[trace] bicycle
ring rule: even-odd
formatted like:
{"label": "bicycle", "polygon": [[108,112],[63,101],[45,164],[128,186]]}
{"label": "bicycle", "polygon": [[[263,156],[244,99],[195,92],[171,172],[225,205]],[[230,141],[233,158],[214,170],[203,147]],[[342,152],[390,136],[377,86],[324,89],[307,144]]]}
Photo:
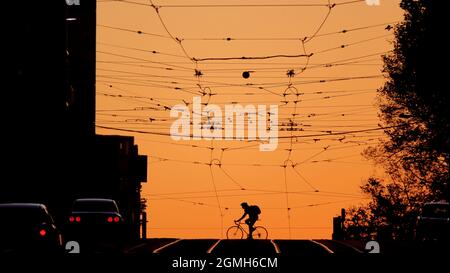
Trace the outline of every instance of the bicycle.
{"label": "bicycle", "polygon": [[[235,221],[235,225],[228,228],[227,231],[227,239],[243,239],[244,234],[248,235],[249,234],[241,224],[243,223],[239,221]],[[253,234],[253,239],[261,239],[263,240],[268,238],[268,233],[267,229],[262,226],[255,226],[254,229],[252,236]]]}

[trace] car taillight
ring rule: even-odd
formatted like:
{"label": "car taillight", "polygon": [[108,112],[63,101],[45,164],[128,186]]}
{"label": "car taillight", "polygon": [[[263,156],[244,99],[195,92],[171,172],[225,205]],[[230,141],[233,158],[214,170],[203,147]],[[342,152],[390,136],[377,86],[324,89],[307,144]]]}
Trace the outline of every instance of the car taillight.
{"label": "car taillight", "polygon": [[113,217],[108,217],[107,220],[109,223],[113,222]]}
{"label": "car taillight", "polygon": [[47,233],[45,229],[41,229],[39,232],[39,233],[41,236],[45,236]]}
{"label": "car taillight", "polygon": [[75,220],[76,219],[72,216],[69,217],[69,222],[73,223]]}
{"label": "car taillight", "polygon": [[81,217],[80,216],[76,216],[75,218],[75,222],[79,222],[78,223],[81,221]]}
{"label": "car taillight", "polygon": [[121,219],[117,216],[114,217],[114,222],[118,223],[120,220]]}

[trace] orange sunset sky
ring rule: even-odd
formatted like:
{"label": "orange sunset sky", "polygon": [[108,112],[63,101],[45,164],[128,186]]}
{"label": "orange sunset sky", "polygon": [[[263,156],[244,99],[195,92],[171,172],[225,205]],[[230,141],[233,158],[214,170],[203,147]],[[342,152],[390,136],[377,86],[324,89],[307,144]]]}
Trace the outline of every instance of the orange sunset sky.
{"label": "orange sunset sky", "polygon": [[[225,236],[226,228],[242,215],[241,201],[259,205],[262,211],[260,224],[268,229],[270,238],[331,238],[333,217],[339,215],[340,209],[367,202],[359,188],[366,179],[373,175],[383,177],[383,171],[361,156],[361,152],[371,145],[376,145],[383,134],[378,125],[376,91],[383,83],[381,55],[392,49],[393,31],[388,29],[403,18],[398,0],[381,0],[379,6],[368,6],[365,1],[327,0],[240,1],[234,0],[154,0],[157,10],[147,0],[107,1],[97,0],[97,108],[96,125],[111,129],[97,127],[97,134],[133,135],[141,153],[149,156],[148,181],[143,187],[142,194],[148,201],[148,237],[219,238]],[[177,119],[170,117],[170,108],[177,104],[192,103],[193,96],[202,96],[202,102],[219,105],[223,110],[225,104],[279,105],[279,144],[274,152],[261,152],[257,141],[193,140],[175,141],[170,138],[170,125]],[[249,79],[242,78],[242,71],[251,71]],[[287,70],[293,70],[292,78],[287,76]],[[202,73],[201,77],[194,76],[196,70]],[[121,132],[110,128],[130,130]]]}

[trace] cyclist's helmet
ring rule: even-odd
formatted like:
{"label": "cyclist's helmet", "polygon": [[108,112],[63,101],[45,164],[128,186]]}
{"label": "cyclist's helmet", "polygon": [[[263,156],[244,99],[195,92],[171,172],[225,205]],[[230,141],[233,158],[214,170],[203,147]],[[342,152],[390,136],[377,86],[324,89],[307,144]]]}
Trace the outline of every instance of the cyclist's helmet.
{"label": "cyclist's helmet", "polygon": [[241,202],[241,207],[248,207],[248,203],[244,202],[242,204]]}

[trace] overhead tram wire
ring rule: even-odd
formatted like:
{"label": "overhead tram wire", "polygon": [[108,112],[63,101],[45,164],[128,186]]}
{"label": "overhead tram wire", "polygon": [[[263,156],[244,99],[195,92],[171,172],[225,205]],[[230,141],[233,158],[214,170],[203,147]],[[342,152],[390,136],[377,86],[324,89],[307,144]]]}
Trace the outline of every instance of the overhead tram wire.
{"label": "overhead tram wire", "polygon": [[107,46],[124,49],[127,49],[137,51],[154,54],[159,55],[161,55],[173,57],[185,58],[185,56],[174,54],[161,52],[156,50],[141,49],[139,48],[123,46],[109,43],[101,42],[97,42],[98,45],[102,45]]}
{"label": "overhead tram wire", "polygon": [[303,40],[302,41],[303,48],[305,49],[305,44],[307,43],[316,37],[316,36],[320,31],[323,27],[328,19],[330,15],[332,10],[336,5],[337,4],[331,4],[331,0],[328,0],[328,10],[324,18],[315,31],[310,37],[306,38]]}
{"label": "overhead tram wire", "polygon": [[171,64],[166,63],[162,62],[153,61],[141,58],[134,57],[126,55],[108,52],[97,50],[96,52],[98,53],[125,58],[130,59],[142,61],[144,61],[147,63],[151,63],[163,65],[169,67],[187,70],[190,70],[190,68],[182,66]]}
{"label": "overhead tram wire", "polygon": [[[330,127],[331,123],[330,125],[327,124],[322,125],[327,128],[331,128],[330,133],[322,134],[322,136],[312,135],[312,137],[316,137],[320,138],[323,136],[324,139],[328,138],[331,136],[336,135],[340,135],[342,134],[347,135],[360,133],[361,134],[373,132],[378,132],[382,130],[384,128],[368,128],[371,130],[375,130],[373,131],[358,130],[346,131],[335,131],[336,127]],[[162,5],[157,7],[153,5],[153,1],[150,1],[151,5],[145,5],[148,6],[152,6],[156,11],[159,18],[165,29],[171,37],[159,37],[162,38],[170,38],[176,41],[181,45],[184,53],[189,60],[190,62],[194,62],[196,66],[197,64],[195,61],[195,57],[194,59],[189,56],[184,48],[182,44],[182,38],[176,38],[173,36],[171,34],[168,30],[158,11],[161,8],[166,8],[170,6],[171,5],[165,5],[167,6]],[[282,87],[281,83],[266,83],[262,82],[264,83],[256,83],[254,87],[259,89],[263,88],[267,88],[271,92],[267,92],[266,91],[265,96],[278,94],[277,93],[275,87]],[[328,5],[321,5],[324,7],[328,7],[329,11],[322,23],[318,28],[316,28],[317,31],[312,35],[310,35],[314,38],[317,37],[321,37],[321,33],[318,33],[327,19],[331,11],[330,2],[331,1],[328,1]],[[197,161],[199,162],[190,162],[187,160],[179,160],[175,162],[183,163],[198,164],[203,165],[207,165],[209,164],[211,175],[211,177],[214,184],[214,176],[212,172],[212,163],[203,162]],[[97,125],[97,128],[109,129],[116,130],[116,129],[121,130],[127,130],[127,128],[116,128],[110,127],[108,128]],[[222,215],[222,211],[220,202],[218,198],[219,197],[217,194],[217,189],[214,190],[215,194],[215,198],[217,198],[219,208],[221,212],[221,217]],[[227,84],[227,85],[223,87],[243,87],[247,88],[250,86],[242,85],[233,85]],[[291,149],[293,144],[294,143],[296,142],[292,142],[293,136],[297,141],[297,136],[296,136],[291,132],[290,138],[289,138],[291,145]],[[221,169],[228,178],[234,182],[236,182],[229,173],[224,172],[224,171],[221,167]],[[296,84],[308,84],[314,81],[297,81]],[[359,2],[363,2],[363,0],[359,1],[350,1],[343,3],[339,3],[342,4],[347,4]],[[287,193],[287,180],[286,182],[287,177],[285,173],[285,178],[286,188],[283,194],[289,194],[291,193]],[[160,162],[171,161],[171,160],[161,158],[156,162]],[[152,111],[156,111],[155,114],[163,110],[161,109],[149,109]],[[340,77],[342,78],[337,77],[331,80],[341,80],[348,77]],[[315,99],[319,100],[330,99],[328,98],[323,97],[321,98],[313,98],[315,101]],[[323,77],[322,76],[322,80],[317,83],[320,83],[327,82],[325,78]],[[330,161],[335,160],[340,158],[330,158],[328,159],[323,159]],[[212,154],[212,150],[216,148],[213,147],[205,147],[203,148],[210,149]],[[136,98],[128,98],[131,99],[135,99],[137,100],[142,99],[146,99],[144,98],[138,98],[138,96],[134,97]],[[253,166],[264,166],[264,164],[253,164]],[[302,162],[305,163],[312,162],[311,158],[310,158],[306,161],[308,162]],[[124,83],[127,81],[123,81],[123,82],[119,84],[129,84],[132,82]],[[269,86],[269,84],[277,84],[277,86]],[[222,149],[222,152],[221,157],[222,159],[223,152],[227,150]],[[236,99],[236,102],[242,102],[242,100]],[[286,208],[290,209],[290,205],[288,203]],[[362,126],[359,124],[358,125],[354,125],[352,126],[358,127]],[[144,52],[147,50],[142,50],[134,48],[135,49]],[[306,137],[311,137],[311,135],[304,135],[306,139]],[[178,56],[172,56],[175,57],[184,57],[180,55],[176,55]],[[190,71],[193,69],[188,68],[188,69],[184,71]],[[191,90],[198,87],[195,86],[189,89],[191,89]],[[260,144],[251,144],[252,146],[256,146]],[[128,132],[136,132],[136,131],[129,130]],[[314,204],[310,204],[307,206],[314,206]],[[123,2],[133,2],[131,1],[120,1]],[[178,8],[176,6],[172,6],[172,8]],[[289,109],[291,107],[285,107],[285,109]],[[274,91],[273,91],[268,88],[273,88]],[[116,77],[120,78],[120,75],[116,76]],[[296,109],[296,104],[294,108],[293,106],[292,108]],[[230,148],[229,150],[231,151],[234,149]],[[289,233],[291,229],[289,225]],[[308,66],[308,62],[305,66],[306,67]],[[353,78],[356,79],[360,79],[357,77]],[[313,141],[308,139],[307,139],[307,141]],[[145,75],[141,75],[141,76],[146,77]],[[153,133],[159,133],[157,132],[150,132]],[[295,173],[296,172],[298,171],[294,169]],[[303,54],[307,56],[309,55],[307,54]],[[137,81],[138,83],[143,81]],[[168,85],[167,88],[171,88]],[[230,164],[231,167],[234,164]],[[362,78],[365,79],[370,79],[368,78]],[[211,162],[212,160],[212,155],[211,156]],[[285,208],[279,208],[282,209],[287,209]],[[205,7],[203,5],[201,8]],[[329,49],[330,51],[334,49]],[[326,65],[324,66],[328,65],[330,64],[324,64]],[[104,76],[108,76],[108,75],[102,75]],[[222,83],[225,85],[227,83]],[[335,138],[334,142],[335,140],[336,142],[336,136]],[[306,49],[303,50],[306,52]],[[274,56],[276,55],[272,55],[270,56]],[[114,75],[110,75],[109,76],[113,76]],[[134,77],[130,76],[130,78]],[[161,88],[165,88],[163,87],[161,86]],[[333,107],[332,105],[329,107]],[[294,116],[295,120],[296,116]],[[289,136],[285,136],[283,137],[287,137]],[[238,165],[240,164],[236,164],[236,166]],[[316,95],[320,96],[319,94]],[[254,56],[257,57],[259,56]],[[319,67],[321,66],[316,66]],[[134,75],[137,76],[139,75]],[[308,77],[303,77],[306,78]],[[329,81],[332,82],[334,81]],[[137,107],[136,110],[138,109]],[[158,132],[161,133],[163,132]]]}
{"label": "overhead tram wire", "polygon": [[201,58],[193,57],[193,60],[197,61],[197,62],[216,61],[244,60],[265,60],[279,58],[310,58],[319,54],[326,53],[332,51],[346,48],[357,45],[392,36],[392,34],[387,34],[369,38],[345,44],[344,43],[337,46],[322,50],[308,53],[304,47],[306,43],[315,37],[314,35],[310,36],[308,40],[301,40],[303,46],[304,52],[303,54],[278,54],[262,56],[250,56],[228,57],[207,57]]}
{"label": "overhead tram wire", "polygon": [[[147,193],[144,195],[151,196],[159,197],[170,196],[179,196],[181,195],[188,198],[204,197],[211,198],[215,198],[214,190],[198,190],[196,191],[184,191],[172,192]],[[365,196],[360,194],[340,192],[326,191],[322,191],[319,193],[315,191],[290,191],[289,194],[297,194],[304,195],[302,194],[311,195],[317,195],[326,194],[333,195],[336,197],[345,197],[360,198]],[[239,192],[230,196],[238,196],[240,192],[258,192],[265,193],[284,194],[284,191],[265,189],[253,188],[243,189],[239,189],[233,188],[235,189],[218,189],[217,192],[223,193],[227,193],[234,192]],[[207,195],[199,195],[197,194],[209,194]]]}
{"label": "overhead tram wire", "polygon": [[[183,41],[224,41],[228,42],[237,41],[299,41],[306,38],[310,38],[312,36],[286,37],[235,37],[229,36],[231,37],[208,37],[200,38],[202,37],[197,38],[193,37],[183,37]],[[385,27],[394,24],[398,23],[398,21],[392,21],[394,22],[389,22],[367,26],[344,29],[337,31],[320,34],[315,35],[315,38],[322,37],[339,34],[345,34],[351,32],[368,29],[379,27]],[[133,30],[129,30],[130,31],[134,32]]]}
{"label": "overhead tram wire", "polygon": [[197,63],[193,60],[193,59],[188,53],[184,47],[182,43],[182,40],[173,36],[171,32],[168,29],[163,19],[160,14],[159,9],[161,7],[154,5],[154,4],[152,0],[148,0],[150,1],[150,6],[154,9],[159,20],[161,24],[165,30],[172,40],[176,42],[180,47],[186,58],[190,60],[195,64]]}
{"label": "overhead tram wire", "polygon": [[[245,83],[237,84],[225,82],[213,81],[203,81],[209,84],[208,88],[219,88],[242,87],[256,89],[263,89],[260,87],[271,88],[281,87],[285,86],[285,82],[263,82]],[[297,85],[302,85],[334,82],[343,81],[358,80],[371,79],[382,78],[383,74],[378,74],[371,75],[351,76],[339,77],[327,78],[323,78],[315,80],[307,80],[295,81],[291,83]],[[197,83],[197,86],[182,88],[180,89],[187,90],[197,90],[197,94],[199,88]],[[134,79],[133,82],[139,82],[143,83],[149,80],[145,80]],[[165,88],[174,89],[178,89],[177,87],[167,86]],[[138,84],[130,82],[129,85],[136,85]],[[107,76],[117,80],[117,77]],[[126,80],[125,78],[120,80]],[[127,84],[125,81],[123,84]],[[164,88],[166,86],[160,86]]]}
{"label": "overhead tram wire", "polygon": [[[313,68],[324,67],[329,67],[342,65],[363,62],[368,60],[361,60],[363,59],[376,56],[381,56],[387,54],[392,51],[383,51],[385,52],[380,52],[353,57],[344,59],[334,60],[325,63],[315,64],[310,64],[312,65],[309,69]],[[265,63],[243,62],[238,62],[240,63],[232,62],[231,63],[225,62],[221,62],[220,65],[230,65],[245,64],[258,65],[262,65]],[[181,64],[183,63],[175,62],[169,62],[172,64]],[[281,63],[278,65],[289,65],[291,64]],[[243,57],[241,57],[234,57],[232,58],[239,59]],[[213,63],[208,63],[208,65],[211,65],[215,63]],[[304,55],[308,55],[306,54],[301,54]],[[360,61],[355,61],[355,60],[359,60]],[[238,70],[242,70],[240,69],[235,69]],[[258,56],[256,57],[260,57],[262,56]],[[371,59],[372,61],[375,59]],[[211,70],[213,69],[209,69],[209,71]],[[208,68],[207,70],[204,71],[208,71]],[[279,63],[274,63],[277,64]]]}
{"label": "overhead tram wire", "polygon": [[[315,4],[311,3],[301,4],[285,4],[276,3],[272,4],[189,4],[191,5],[183,4],[172,4],[158,5],[158,8],[255,8],[257,7],[262,8],[276,8],[299,7],[329,7],[329,4]],[[139,2],[132,1],[126,0],[117,0],[117,3],[123,3],[139,5],[146,6],[153,6],[153,4],[147,4]],[[334,3],[335,6],[340,6],[358,3],[364,2],[366,0],[352,0],[354,1],[349,1]]]}
{"label": "overhead tram wire", "polygon": [[[404,124],[402,125],[398,125],[383,127],[359,130],[352,130],[339,132],[335,132],[319,134],[302,135],[286,136],[279,136],[279,138],[303,138],[318,137],[325,136],[344,135],[354,133],[365,132],[382,131],[388,129],[401,127],[405,126]],[[135,130],[123,128],[119,128],[106,126],[96,125],[97,128],[112,130],[117,131],[121,131],[125,132],[145,134],[167,136],[172,136],[168,133],[158,132],[152,132],[139,130]],[[177,136],[184,137],[192,137],[192,135],[179,135]]]}
{"label": "overhead tram wire", "polygon": [[[212,167],[214,164],[213,153],[213,149],[211,149],[210,152],[210,157],[209,168],[211,180],[213,187],[217,204],[219,210],[220,218],[220,223],[221,227],[220,231],[221,233],[220,238],[222,238],[224,234],[223,232],[224,226],[223,218],[224,216],[222,209],[222,207],[217,188],[214,176]],[[214,147],[213,143],[213,139],[211,139],[211,146]]]}
{"label": "overhead tram wire", "polygon": [[99,24],[95,25],[98,27],[99,27],[111,29],[116,30],[133,33],[141,35],[146,35],[154,37],[171,39],[172,38],[164,35],[152,33],[145,32],[140,30],[134,30],[125,28],[110,26]]}

